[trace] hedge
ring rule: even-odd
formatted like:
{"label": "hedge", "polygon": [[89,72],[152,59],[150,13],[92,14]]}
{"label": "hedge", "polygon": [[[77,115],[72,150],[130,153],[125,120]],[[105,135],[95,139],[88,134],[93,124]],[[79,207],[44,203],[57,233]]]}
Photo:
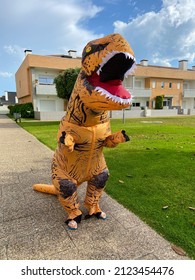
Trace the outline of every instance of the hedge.
{"label": "hedge", "polygon": [[10,110],[10,114],[13,115],[15,113],[21,113],[21,117],[24,118],[34,118],[34,112],[32,103],[28,103],[24,104],[21,104],[9,105],[8,108]]}

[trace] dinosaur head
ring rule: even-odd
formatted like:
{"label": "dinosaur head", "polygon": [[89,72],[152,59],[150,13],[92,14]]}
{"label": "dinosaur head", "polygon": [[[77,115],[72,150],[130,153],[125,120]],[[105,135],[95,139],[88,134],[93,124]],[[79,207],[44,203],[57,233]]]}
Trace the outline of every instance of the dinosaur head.
{"label": "dinosaur head", "polygon": [[80,97],[84,104],[89,108],[93,110],[119,110],[130,106],[132,98],[130,92],[125,89],[122,84],[123,79],[132,72],[135,66],[135,60],[133,51],[127,41],[119,34],[111,34],[101,38],[89,42],[84,48],[82,56],[82,66],[80,76],[82,87],[82,93]]}

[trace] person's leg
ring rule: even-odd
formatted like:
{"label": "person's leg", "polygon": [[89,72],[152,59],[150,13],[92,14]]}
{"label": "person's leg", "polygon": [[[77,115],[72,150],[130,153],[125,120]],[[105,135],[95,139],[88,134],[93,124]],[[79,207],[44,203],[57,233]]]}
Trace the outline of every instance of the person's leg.
{"label": "person's leg", "polygon": [[87,209],[90,217],[91,216],[95,214],[98,218],[106,219],[106,214],[103,212],[102,211],[99,205],[99,202],[105,186],[109,176],[108,170],[106,169],[101,173],[97,175],[96,175],[89,181],[88,182],[85,200],[85,206]]}
{"label": "person's leg", "polygon": [[75,229],[77,228],[77,223],[80,223],[82,215],[82,213],[79,208],[79,204],[77,192],[77,182],[72,178],[66,174],[66,172],[59,167],[56,162],[55,158],[54,156],[52,167],[52,181],[57,191],[57,193],[58,199],[61,204],[65,210],[68,216],[68,218],[66,222],[70,228]]}

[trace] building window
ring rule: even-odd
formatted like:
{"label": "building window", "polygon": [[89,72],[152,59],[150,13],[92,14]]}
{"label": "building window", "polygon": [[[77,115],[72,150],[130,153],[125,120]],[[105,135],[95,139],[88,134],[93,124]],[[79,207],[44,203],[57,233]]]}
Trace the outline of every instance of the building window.
{"label": "building window", "polygon": [[156,88],[156,81],[152,81],[152,88]]}
{"label": "building window", "polygon": [[132,102],[132,107],[140,107],[140,102],[134,102],[133,104]]}
{"label": "building window", "polygon": [[54,79],[53,77],[45,76],[39,76],[39,84],[46,85],[53,85]]}
{"label": "building window", "polygon": [[128,88],[132,88],[133,86],[133,81],[132,77],[128,76],[128,78],[125,78],[124,81],[124,86]]}
{"label": "building window", "polygon": [[172,86],[172,82],[169,82],[169,87],[171,90]]}
{"label": "building window", "polygon": [[181,86],[179,82],[177,84],[177,89],[180,89]]}
{"label": "building window", "polygon": [[135,84],[135,88],[141,88],[142,84],[141,80],[137,80],[136,78],[135,82],[134,86]]}
{"label": "building window", "polygon": [[165,84],[164,82],[161,82],[161,88],[164,88]]}
{"label": "building window", "polygon": [[163,102],[163,106],[166,107],[171,108],[172,104],[172,98],[165,98]]}

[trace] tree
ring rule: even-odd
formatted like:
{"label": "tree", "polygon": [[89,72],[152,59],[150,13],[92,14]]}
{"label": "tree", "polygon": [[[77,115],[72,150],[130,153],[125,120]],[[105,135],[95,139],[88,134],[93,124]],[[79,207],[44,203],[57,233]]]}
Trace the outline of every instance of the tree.
{"label": "tree", "polygon": [[164,96],[162,95],[158,96],[156,96],[155,105],[155,109],[163,109],[163,104]]}
{"label": "tree", "polygon": [[71,94],[75,83],[77,78],[80,71],[80,68],[68,68],[57,76],[56,76],[54,80],[54,84],[55,84],[58,97],[61,98],[69,100]]}

